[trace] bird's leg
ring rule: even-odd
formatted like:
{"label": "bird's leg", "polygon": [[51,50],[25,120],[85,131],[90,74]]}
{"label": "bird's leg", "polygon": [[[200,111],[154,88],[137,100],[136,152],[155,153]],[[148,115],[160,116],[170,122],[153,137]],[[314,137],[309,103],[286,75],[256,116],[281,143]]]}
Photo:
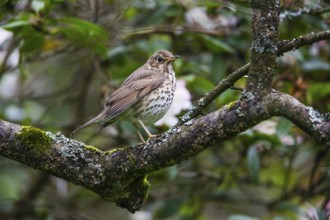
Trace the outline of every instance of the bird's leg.
{"label": "bird's leg", "polygon": [[141,125],[147,134],[148,135],[148,139],[152,138],[157,136],[158,135],[153,135],[147,128],[144,124],[139,118],[138,121]]}
{"label": "bird's leg", "polygon": [[136,129],[137,132],[139,137],[142,142],[142,143],[146,143],[146,142],[143,137],[138,128],[137,124],[134,122],[133,124]]}

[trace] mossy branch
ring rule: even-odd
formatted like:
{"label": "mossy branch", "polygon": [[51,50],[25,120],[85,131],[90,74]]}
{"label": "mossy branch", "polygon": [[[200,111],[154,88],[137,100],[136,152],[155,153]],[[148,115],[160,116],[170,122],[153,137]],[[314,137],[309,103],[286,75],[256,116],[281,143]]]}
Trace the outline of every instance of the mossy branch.
{"label": "mossy branch", "polygon": [[244,93],[240,100],[209,114],[176,127],[161,135],[148,141],[147,143],[110,151],[102,151],[93,146],[87,145],[59,134],[54,134],[31,127],[21,126],[0,120],[0,154],[34,168],[56,176],[95,192],[105,199],[114,202],[118,205],[134,212],[141,209],[144,200],[147,195],[150,185],[146,179],[148,174],[159,169],[174,165],[192,157],[216,143],[220,143],[242,132],[256,124],[273,116],[285,116],[299,126],[319,143],[330,143],[330,123],[327,117],[304,105],[289,95],[273,92],[261,100],[256,100],[248,93]]}

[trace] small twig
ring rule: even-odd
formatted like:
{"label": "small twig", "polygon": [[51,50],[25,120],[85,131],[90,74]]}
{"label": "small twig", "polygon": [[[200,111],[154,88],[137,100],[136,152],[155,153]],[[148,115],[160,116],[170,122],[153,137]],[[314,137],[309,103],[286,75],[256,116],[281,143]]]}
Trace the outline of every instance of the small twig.
{"label": "small twig", "polygon": [[327,155],[328,149],[330,148],[326,148],[321,150],[317,153],[317,154],[314,160],[309,179],[309,184],[308,189],[310,194],[312,194],[314,190],[315,184],[314,186],[315,178],[317,173],[316,173],[319,167],[319,166],[323,160]]}
{"label": "small twig", "polygon": [[283,21],[285,19],[289,18],[289,19],[298,17],[304,15],[315,15],[317,16],[330,11],[330,9],[329,7],[325,8],[324,7],[320,7],[316,9],[313,9],[305,8],[295,11],[284,11],[280,16],[280,20]]}
{"label": "small twig", "polygon": [[279,42],[278,47],[278,54],[279,56],[288,51],[297,49],[302,46],[309,45],[322,40],[329,40],[330,38],[330,30],[326,30],[328,31],[323,31],[314,33],[314,32],[303,35],[298,37],[291,40],[286,40]]}
{"label": "small twig", "polygon": [[217,97],[222,93],[232,86],[236,81],[246,74],[247,74],[250,64],[250,62],[232,73],[226,78],[220,81],[218,85],[216,86],[203,97],[199,100],[195,101],[193,107],[191,108],[182,116],[177,124],[177,126],[179,126],[192,119],[198,116],[206,106],[207,106]]}
{"label": "small twig", "polygon": [[138,28],[137,28],[133,30],[126,30],[126,35],[122,38],[126,39],[136,35],[145,35],[157,33],[163,33],[178,34],[186,32],[195,33],[199,33],[218,36],[224,34],[229,30],[227,29],[224,30],[219,28],[217,29],[207,29],[199,27],[188,25],[174,25],[168,24],[166,25],[161,25]]}
{"label": "small twig", "polygon": [[284,180],[282,185],[282,189],[280,190],[282,190],[281,195],[282,193],[282,198],[283,196],[284,198],[287,193],[289,187],[291,174],[292,172],[293,161],[296,155],[295,153],[297,152],[293,152],[288,158],[289,162],[287,167],[286,168],[284,172]]}

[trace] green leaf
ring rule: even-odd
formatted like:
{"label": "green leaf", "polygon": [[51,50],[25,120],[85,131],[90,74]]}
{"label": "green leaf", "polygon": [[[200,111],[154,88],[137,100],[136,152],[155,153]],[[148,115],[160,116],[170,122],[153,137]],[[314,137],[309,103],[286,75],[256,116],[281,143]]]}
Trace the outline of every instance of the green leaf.
{"label": "green leaf", "polygon": [[198,91],[198,92],[205,93],[211,90],[214,86],[214,84],[212,82],[205,78],[196,76],[197,77],[194,77],[193,81],[190,83],[188,84],[190,85]]}
{"label": "green leaf", "polygon": [[218,53],[213,53],[213,59],[211,63],[211,70],[210,72],[212,76],[212,81],[217,82],[221,81],[224,77],[225,79],[227,69],[228,61],[229,60],[224,59],[223,55]]}
{"label": "green leaf", "polygon": [[240,215],[236,214],[238,215],[232,215],[227,219],[230,220],[259,220],[259,218],[256,218],[245,215]]}
{"label": "green leaf", "polygon": [[173,180],[174,179],[176,178],[178,173],[178,169],[176,165],[172,166],[166,169],[167,173],[168,173],[169,179]]}
{"label": "green leaf", "polygon": [[161,219],[168,218],[172,216],[176,213],[178,213],[182,205],[182,199],[176,199],[171,200],[165,200],[163,204],[162,205],[161,209],[160,209],[156,212],[154,217],[157,219]]}
{"label": "green leaf", "polygon": [[137,14],[138,12],[136,8],[132,7],[131,7],[127,9],[124,14],[125,18],[128,19],[134,18]]}
{"label": "green leaf", "polygon": [[36,12],[38,12],[45,8],[45,3],[43,1],[39,0],[33,0],[31,5],[32,9]]}
{"label": "green leaf", "polygon": [[32,52],[40,48],[43,43],[44,39],[44,37],[41,33],[35,32],[31,32],[30,36],[25,36],[24,39],[23,43],[20,49],[21,52],[26,53]]}
{"label": "green leaf", "polygon": [[206,35],[201,35],[201,37],[202,41],[207,48],[212,51],[217,52],[223,52],[234,53],[235,50],[232,47],[216,38]]}
{"label": "green leaf", "polygon": [[63,18],[59,20],[63,26],[59,29],[59,32],[65,35],[67,39],[68,39],[72,42],[83,46],[87,46],[95,52],[101,55],[106,55],[107,49],[105,44],[107,37],[107,32],[101,27],[97,25],[90,22],[74,18]]}
{"label": "green leaf", "polygon": [[317,215],[316,219],[328,219],[329,217],[329,215],[328,210],[324,210],[319,208],[313,207],[315,210],[316,215]]}
{"label": "green leaf", "polygon": [[318,82],[320,83],[310,83],[308,88],[307,93],[312,97],[312,101],[314,102],[318,101],[327,96],[330,95],[330,83],[322,82]]}
{"label": "green leaf", "polygon": [[2,176],[0,176],[0,199],[16,199],[20,196],[17,194],[19,194],[18,190],[19,184],[15,179],[8,176],[2,174]]}
{"label": "green leaf", "polygon": [[119,55],[122,55],[128,52],[129,50],[130,49],[125,46],[119,46],[117,47],[116,47],[112,49],[107,52],[108,57],[111,58],[115,57]]}
{"label": "green leaf", "polygon": [[28,118],[35,122],[39,120],[45,110],[45,109],[40,103],[33,101],[27,101],[24,103],[24,107],[26,118]]}
{"label": "green leaf", "polygon": [[308,60],[303,62],[302,65],[302,69],[308,71],[315,71],[320,70],[329,71],[330,69],[330,64],[328,62],[318,59],[311,59],[313,60]]}
{"label": "green leaf", "polygon": [[260,162],[259,153],[257,150],[255,146],[251,146],[248,150],[247,155],[248,171],[250,179],[252,182],[257,183],[259,179]]}
{"label": "green leaf", "polygon": [[24,20],[16,20],[12,21],[6,24],[1,26],[1,28],[3,28],[9,30],[14,28],[23,26],[30,25],[28,21]]}
{"label": "green leaf", "polygon": [[288,120],[284,118],[281,118],[278,123],[276,129],[276,133],[279,135],[283,135],[288,134],[292,127],[293,126],[291,122]]}
{"label": "green leaf", "polygon": [[2,169],[0,169],[0,201],[9,200],[15,200],[20,198],[21,186],[21,182],[26,182],[28,178],[27,177],[28,175],[26,171],[18,169],[15,169],[15,166],[11,167],[2,167]]}
{"label": "green leaf", "polygon": [[300,215],[306,218],[306,219],[310,219],[310,218],[307,213],[298,206],[297,205],[285,202],[281,202],[283,203],[280,203],[274,206],[274,211],[287,211],[295,213]]}
{"label": "green leaf", "polygon": [[276,215],[278,216],[274,216],[273,219],[274,220],[292,220],[292,218],[288,216],[282,216]]}
{"label": "green leaf", "polygon": [[71,28],[71,30],[79,32],[83,35],[93,36],[106,37],[106,32],[99,26],[93,23],[83,20],[74,18],[70,18],[66,17],[59,20],[65,25],[66,28]]}

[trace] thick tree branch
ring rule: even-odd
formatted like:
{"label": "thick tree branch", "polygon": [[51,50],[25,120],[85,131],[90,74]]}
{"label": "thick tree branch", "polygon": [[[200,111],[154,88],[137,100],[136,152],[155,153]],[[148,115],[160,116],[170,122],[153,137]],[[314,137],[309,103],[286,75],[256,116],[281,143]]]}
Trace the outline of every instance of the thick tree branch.
{"label": "thick tree branch", "polygon": [[311,107],[304,105],[297,100],[293,97],[289,95],[276,92],[273,92],[272,94],[265,97],[265,104],[268,108],[269,114],[276,116],[283,116],[291,121],[299,127],[306,133],[310,135],[314,138],[317,143],[328,144],[329,140],[330,122],[326,115],[320,113]]}
{"label": "thick tree branch", "polygon": [[[330,142],[330,123],[320,114],[311,108],[304,105],[290,96],[276,92],[272,92],[259,101],[244,94],[241,99],[230,106],[224,106],[219,110],[174,128],[158,137],[151,140],[145,144],[105,152],[71,139],[67,138],[60,134],[55,135],[48,132],[43,132],[35,128],[21,126],[0,120],[0,154],[34,168],[54,175],[93,191],[105,199],[116,203],[132,212],[140,209],[148,190],[149,185],[145,178],[147,174],[153,171],[176,164],[192,157],[216,143],[220,143],[242,132],[256,124],[275,115],[286,117],[295,123],[319,142]],[[287,113],[288,107],[293,113]]]}
{"label": "thick tree branch", "polygon": [[257,0],[252,0],[251,4],[253,11],[252,37],[251,60],[246,87],[246,92],[251,93],[255,98],[263,97],[271,91],[271,86],[274,74],[275,74],[276,60],[277,52],[279,16],[280,8],[280,4],[279,0],[267,0],[263,1]]}
{"label": "thick tree branch", "polygon": [[161,168],[170,166],[192,157],[217,142],[223,141],[238,134],[262,120],[266,119],[268,115],[253,115],[249,121],[244,116],[257,113],[248,109],[256,105],[242,100],[231,107],[224,107],[217,111],[173,129],[159,137],[151,140],[145,144],[107,152],[103,152],[93,147],[85,145],[77,141],[66,138],[62,135],[54,135],[50,133],[45,133],[36,128],[20,126],[0,120],[0,154],[29,166],[54,175],[94,191],[107,200],[113,201],[133,212],[140,209],[148,190],[148,184],[145,179],[146,174]]}

